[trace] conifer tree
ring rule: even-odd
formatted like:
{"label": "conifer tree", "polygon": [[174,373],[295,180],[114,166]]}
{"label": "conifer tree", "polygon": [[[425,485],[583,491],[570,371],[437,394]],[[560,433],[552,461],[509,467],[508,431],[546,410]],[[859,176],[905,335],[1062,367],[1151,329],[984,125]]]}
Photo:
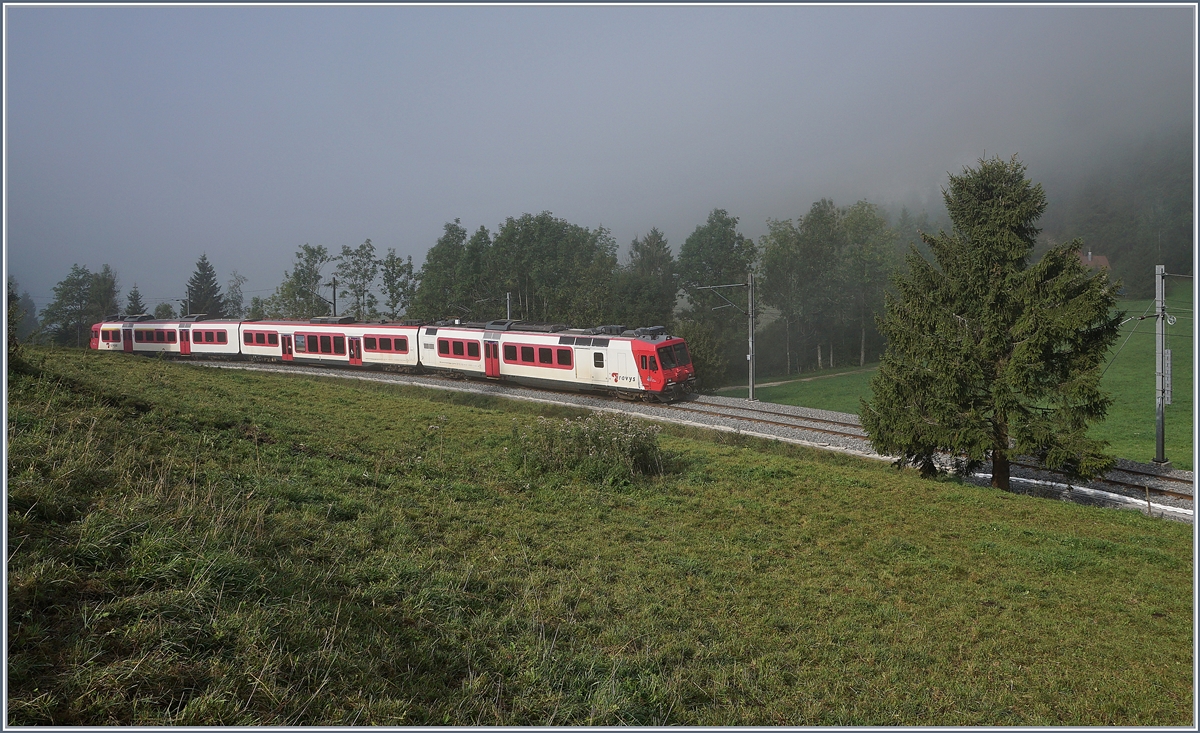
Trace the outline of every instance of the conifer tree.
{"label": "conifer tree", "polygon": [[1104,270],[1091,275],[1079,260],[1080,239],[1055,246],[1035,264],[1029,263],[1039,229],[1035,225],[1047,206],[1044,191],[1025,178],[1025,166],[1014,157],[1007,162],[995,157],[952,177],[944,196],[954,231],[923,237],[937,264],[928,261],[912,246],[907,257],[909,273],[895,277],[898,296],[888,296],[880,327],[889,344],[872,384],[873,401],[863,402],[861,419],[876,450],[920,467],[925,475],[936,473],[934,454],[948,451],[961,469],[972,469],[988,458],[992,463],[992,486],[1008,489],[1010,455],[1036,456],[1048,467],[1082,478],[1097,476],[1113,465],[1103,451],[1105,443],[1087,438],[1087,424],[1103,418],[1111,400],[1099,390],[1100,365],[1116,337],[1121,314],[1114,310],[1116,285]]}
{"label": "conifer tree", "polygon": [[127,302],[126,313],[130,315],[139,315],[147,312],[146,306],[141,297],[140,292],[135,282],[127,296]]}
{"label": "conifer tree", "polygon": [[206,254],[202,254],[196,265],[196,270],[188,282],[187,289],[190,302],[190,314],[204,314],[210,319],[222,318],[226,317],[224,303],[217,280],[215,270],[207,259]]}

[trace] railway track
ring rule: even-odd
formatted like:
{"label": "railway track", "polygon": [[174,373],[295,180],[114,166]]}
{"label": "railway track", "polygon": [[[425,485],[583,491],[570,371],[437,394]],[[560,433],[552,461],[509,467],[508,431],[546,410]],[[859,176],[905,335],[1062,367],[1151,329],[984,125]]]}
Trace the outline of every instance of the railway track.
{"label": "railway track", "polygon": [[[395,383],[638,415],[653,420],[740,433],[889,461],[893,458],[876,454],[855,415],[768,403],[748,403],[743,399],[703,396],[668,405],[623,402],[603,396],[532,389],[498,383],[376,371],[365,372],[315,367],[284,367],[235,362],[199,362],[211,367],[290,373]],[[1191,522],[1194,490],[1191,472],[1170,472],[1122,460],[1106,477],[1087,483],[1074,482],[1027,461],[1012,461],[1012,480],[1034,486],[1039,492],[1056,491],[1062,498],[1077,498],[1114,507],[1140,501],[1149,511]],[[990,480],[990,474],[981,472],[971,478]],[[1149,497],[1157,498],[1160,504],[1151,503]]]}

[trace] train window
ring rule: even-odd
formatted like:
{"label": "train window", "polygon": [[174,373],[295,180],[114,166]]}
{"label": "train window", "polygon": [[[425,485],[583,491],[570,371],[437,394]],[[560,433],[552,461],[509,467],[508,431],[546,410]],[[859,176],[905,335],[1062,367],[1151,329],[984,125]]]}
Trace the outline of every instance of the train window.
{"label": "train window", "polygon": [[674,354],[676,361],[679,366],[685,366],[691,363],[690,357],[687,351],[685,344],[681,343],[674,344]]}
{"label": "train window", "polygon": [[576,343],[576,338],[568,336],[561,336],[559,343],[561,345],[571,345]]}
{"label": "train window", "polygon": [[676,365],[671,346],[665,346],[658,349],[659,359],[665,369],[674,369]]}
{"label": "train window", "polygon": [[517,361],[517,349],[515,345],[505,344],[503,347],[504,359],[510,361]]}
{"label": "train window", "polygon": [[453,355],[458,356],[464,356],[464,342],[460,341],[452,341],[452,347]]}
{"label": "train window", "polygon": [[609,344],[609,339],[599,338],[593,338],[591,345],[594,347],[607,347]]}
{"label": "train window", "polygon": [[534,347],[530,346],[521,346],[521,361],[532,363],[534,362]]}
{"label": "train window", "polygon": [[336,354],[345,354],[345,336],[333,336],[333,352]]}
{"label": "train window", "polygon": [[144,335],[142,331],[134,331],[134,338],[135,342],[140,342],[144,341]]}
{"label": "train window", "polygon": [[204,331],[204,339],[206,343],[215,342],[215,332],[211,331]]}
{"label": "train window", "polygon": [[219,343],[227,343],[227,333],[224,331],[216,331],[216,341]]}
{"label": "train window", "polygon": [[330,336],[326,335],[319,335],[319,349],[320,353],[332,353],[332,340]]}
{"label": "train window", "polygon": [[155,332],[155,342],[165,342],[166,338],[165,331],[157,330]]}
{"label": "train window", "polygon": [[594,352],[594,366],[598,368],[604,368],[604,354],[601,352]]}
{"label": "train window", "polygon": [[176,331],[167,331],[166,336],[167,334],[167,343],[176,343]]}
{"label": "train window", "polygon": [[[393,351],[393,338],[380,338],[380,349],[387,351]],[[401,339],[395,339],[395,350],[400,350],[400,343]]]}
{"label": "train window", "polygon": [[367,350],[377,350],[377,345],[376,338],[372,337],[364,337],[364,348]]}
{"label": "train window", "polygon": [[571,367],[572,363],[572,349],[563,349],[561,348],[557,350],[557,363],[561,366]]}
{"label": "train window", "polygon": [[294,351],[301,352],[306,352],[306,340],[304,336],[299,334],[294,334]]}
{"label": "train window", "polygon": [[553,364],[553,350],[550,348],[538,348],[538,361],[542,364]]}
{"label": "train window", "polygon": [[268,345],[278,345],[278,335],[273,333],[267,335]]}
{"label": "train window", "polygon": [[578,346],[584,346],[582,347],[590,346],[592,340],[589,338],[576,337],[575,341],[575,345]]}
{"label": "train window", "polygon": [[657,357],[651,356],[649,358],[649,367],[650,371],[654,371],[654,372],[658,371],[658,366],[656,358]]}
{"label": "train window", "polygon": [[244,332],[244,344],[253,344],[253,334],[249,332]]}
{"label": "train window", "polygon": [[648,369],[647,356],[643,355],[640,357],[641,369],[645,370]]}
{"label": "train window", "polygon": [[394,350],[398,352],[407,353],[408,349],[407,344],[407,339],[401,337],[394,339]]}
{"label": "train window", "polygon": [[426,335],[435,335],[439,329],[435,327],[432,328],[427,328],[426,331]]}
{"label": "train window", "polygon": [[467,354],[469,357],[478,358],[480,354],[479,349],[479,342],[467,342]]}
{"label": "train window", "polygon": [[448,355],[450,352],[450,348],[449,341],[442,339],[438,339],[438,353]]}
{"label": "train window", "polygon": [[266,344],[266,334],[262,333],[255,333],[255,344]]}

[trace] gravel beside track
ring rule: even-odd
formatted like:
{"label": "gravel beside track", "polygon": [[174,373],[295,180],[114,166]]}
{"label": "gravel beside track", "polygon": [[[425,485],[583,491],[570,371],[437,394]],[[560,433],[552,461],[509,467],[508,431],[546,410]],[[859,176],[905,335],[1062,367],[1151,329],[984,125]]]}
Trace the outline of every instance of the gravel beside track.
{"label": "gravel beside track", "polygon": [[[400,384],[611,412],[632,414],[653,420],[753,436],[889,462],[895,459],[874,452],[856,415],[816,409],[707,395],[668,405],[622,401],[607,396],[543,390],[489,382],[433,376],[301,366],[284,366],[235,362],[197,361],[192,363],[215,368],[272,372]],[[1123,460],[1104,479],[1086,483],[1068,482],[1063,476],[1042,469],[1017,465],[1022,459],[1015,459],[1010,477],[1013,492],[1107,507],[1135,509],[1154,516],[1193,523],[1194,473]],[[986,463],[979,472],[965,479],[980,485],[990,484],[991,466]]]}

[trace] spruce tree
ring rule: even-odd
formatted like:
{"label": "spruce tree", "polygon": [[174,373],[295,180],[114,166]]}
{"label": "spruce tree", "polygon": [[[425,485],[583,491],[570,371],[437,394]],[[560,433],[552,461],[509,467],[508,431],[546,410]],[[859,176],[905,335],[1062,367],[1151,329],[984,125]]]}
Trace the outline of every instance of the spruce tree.
{"label": "spruce tree", "polygon": [[1025,178],[1025,166],[1014,157],[1007,162],[995,157],[950,178],[950,186],[943,193],[954,231],[922,236],[937,264],[929,262],[912,246],[907,258],[909,272],[893,279],[899,294],[887,297],[885,316],[878,322],[889,344],[872,383],[873,401],[863,402],[861,420],[876,450],[920,467],[924,474],[936,473],[934,454],[948,452],[963,471],[992,460],[992,486],[1008,489],[1011,455],[1032,455],[1050,468],[1084,479],[1104,473],[1114,461],[1103,453],[1105,443],[1087,438],[1087,424],[1103,418],[1111,400],[1099,390],[1100,365],[1116,337],[1121,314],[1114,310],[1117,285],[1104,270],[1092,275],[1079,261],[1080,239],[1053,247],[1035,264],[1029,263],[1039,229],[1035,225],[1047,206],[1044,191]]}
{"label": "spruce tree", "polygon": [[191,314],[206,314],[208,319],[225,318],[226,314],[223,300],[217,280],[215,270],[207,259],[206,254],[202,254],[196,265],[196,270],[188,282],[187,288]]}
{"label": "spruce tree", "polygon": [[147,313],[146,306],[141,297],[140,292],[135,282],[127,296],[127,302],[126,313],[130,315],[137,315]]}

